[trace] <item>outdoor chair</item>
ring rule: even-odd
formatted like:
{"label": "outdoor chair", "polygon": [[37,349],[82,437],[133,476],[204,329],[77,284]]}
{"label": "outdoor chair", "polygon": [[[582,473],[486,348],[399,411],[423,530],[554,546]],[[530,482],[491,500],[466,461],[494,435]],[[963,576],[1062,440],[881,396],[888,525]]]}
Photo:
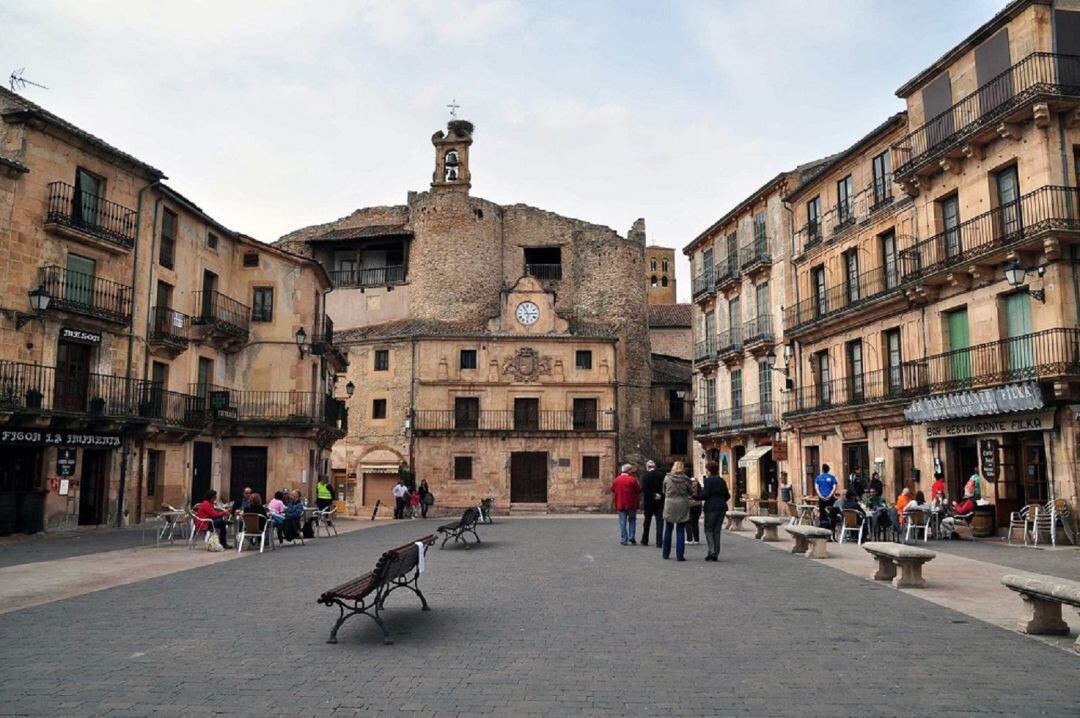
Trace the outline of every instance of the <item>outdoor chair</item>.
{"label": "outdoor chair", "polygon": [[1010,521],[1007,536],[1007,543],[1012,544],[1015,532],[1019,528],[1023,533],[1023,539],[1024,545],[1028,545],[1032,530],[1037,514],[1041,507],[1038,503],[1033,503],[1025,506],[1019,510],[1010,513]]}
{"label": "outdoor chair", "polygon": [[905,528],[904,543],[908,543],[914,533],[917,542],[919,532],[921,532],[924,543],[928,542],[929,528],[929,522],[926,513],[921,509],[912,509],[914,510],[904,512],[904,522]]}
{"label": "outdoor chair", "polygon": [[1035,512],[1035,517],[1032,522],[1031,532],[1034,540],[1034,545],[1037,546],[1042,535],[1049,534],[1051,545],[1056,547],[1056,539],[1059,526],[1069,540],[1071,544],[1075,545],[1075,536],[1071,528],[1068,505],[1063,498],[1049,501]]}
{"label": "outdoor chair", "polygon": [[202,534],[204,544],[208,543],[211,535],[214,531],[213,520],[198,517],[196,513],[192,510],[188,510],[192,523],[191,533],[189,539],[189,549],[193,549],[197,541],[198,536]]}
{"label": "outdoor chair", "polygon": [[793,500],[788,502],[783,502],[790,519],[790,525],[797,525],[800,523],[798,507]]}
{"label": "outdoor chair", "polygon": [[860,512],[854,509],[844,509],[842,512],[842,517],[839,542],[843,543],[847,535],[854,534],[857,544],[862,544],[864,540],[865,528],[865,516]]}
{"label": "outdoor chair", "polygon": [[250,542],[253,546],[257,543],[261,554],[268,543],[273,551],[275,548],[270,529],[272,522],[260,514],[256,513],[244,513],[239,517],[238,528],[238,534],[236,540],[238,553],[243,550],[246,542]]}
{"label": "outdoor chair", "polygon": [[320,510],[316,515],[316,536],[320,528],[325,531],[326,537],[330,537],[332,530],[334,536],[338,535],[334,520],[337,510],[337,506],[331,506],[326,509]]}

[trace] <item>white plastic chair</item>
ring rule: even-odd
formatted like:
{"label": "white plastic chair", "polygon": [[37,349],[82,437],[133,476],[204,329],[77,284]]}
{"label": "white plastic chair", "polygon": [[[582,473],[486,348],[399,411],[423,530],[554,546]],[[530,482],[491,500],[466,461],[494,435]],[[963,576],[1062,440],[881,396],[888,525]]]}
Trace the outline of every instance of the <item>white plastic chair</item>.
{"label": "white plastic chair", "polygon": [[905,528],[904,544],[910,540],[913,532],[917,541],[920,530],[925,544],[928,540],[929,532],[929,522],[925,511],[921,509],[913,509],[904,511],[904,522]]}
{"label": "white plastic chair", "polygon": [[320,528],[325,531],[326,537],[331,537],[331,529],[334,536],[338,535],[337,529],[333,522],[337,511],[337,506],[331,506],[326,509],[320,510],[316,515],[317,520],[316,529],[316,536]]}
{"label": "white plastic chair", "polygon": [[272,550],[276,550],[270,533],[272,522],[261,514],[248,512],[243,514],[239,517],[237,541],[237,552],[241,552],[246,542],[258,543],[260,554],[264,551],[265,546],[269,544]]}
{"label": "white plastic chair", "polygon": [[209,542],[210,536],[214,530],[213,519],[200,518],[192,509],[187,512],[191,516],[192,528],[189,540],[189,549],[193,549],[195,545],[197,537],[199,533],[204,533],[203,542],[205,544]]}

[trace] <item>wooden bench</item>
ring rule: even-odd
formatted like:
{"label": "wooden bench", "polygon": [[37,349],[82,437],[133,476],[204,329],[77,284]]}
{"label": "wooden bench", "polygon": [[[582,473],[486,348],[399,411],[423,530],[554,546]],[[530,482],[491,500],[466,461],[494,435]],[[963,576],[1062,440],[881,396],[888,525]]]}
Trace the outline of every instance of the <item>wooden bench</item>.
{"label": "wooden bench", "polygon": [[791,553],[804,554],[811,558],[828,558],[826,547],[827,541],[832,535],[830,530],[818,527],[799,525],[784,526],[784,530],[795,538],[795,543]]}
{"label": "wooden bench", "polygon": [[472,533],[477,543],[481,542],[475,529],[481,515],[479,509],[475,507],[469,507],[463,514],[461,520],[438,527],[437,531],[445,535],[439,549],[444,548],[447,541],[453,538],[456,543],[460,542],[464,544],[466,549],[471,548],[465,536],[466,533]]}
{"label": "wooden bench", "polygon": [[732,531],[743,531],[742,523],[747,515],[745,511],[733,510],[726,512],[725,520],[725,528]]}
{"label": "wooden bench", "polygon": [[415,544],[422,543],[425,552],[438,539],[432,534],[416,541],[384,552],[372,571],[323,593],[316,602],[329,606],[338,605],[340,613],[327,642],[337,644],[337,632],[346,619],[357,614],[365,614],[372,618],[382,631],[385,644],[392,644],[393,640],[379,615],[389,594],[397,588],[408,588],[420,598],[423,612],[430,610],[425,598],[418,587],[420,554],[420,548]]}
{"label": "wooden bench", "polygon": [[[1017,626],[1021,632],[1039,635],[1069,635],[1069,628],[1061,614],[1062,605],[1067,604],[1080,611],[1080,582],[1036,574],[1010,574],[1002,577],[1001,582],[1010,589],[1019,593],[1023,603],[1022,614]],[[1073,645],[1075,652],[1080,652],[1080,636]]]}
{"label": "wooden bench", "polygon": [[756,526],[755,538],[765,542],[774,542],[779,540],[778,531],[778,527],[788,523],[788,519],[775,516],[751,516],[746,519]]}
{"label": "wooden bench", "polygon": [[[924,588],[927,584],[922,575],[922,565],[936,557],[936,553],[927,549],[888,542],[868,542],[863,544],[863,548],[877,560],[877,570],[873,576],[874,580],[891,580],[895,588]],[[897,568],[901,570],[897,576]]]}

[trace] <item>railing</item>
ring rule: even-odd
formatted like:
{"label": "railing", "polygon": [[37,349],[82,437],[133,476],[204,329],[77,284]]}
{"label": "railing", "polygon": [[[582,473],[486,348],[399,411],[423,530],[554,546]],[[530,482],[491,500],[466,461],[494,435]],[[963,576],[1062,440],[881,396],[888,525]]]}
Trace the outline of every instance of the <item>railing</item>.
{"label": "railing", "polygon": [[717,350],[719,355],[741,351],[743,346],[742,331],[742,326],[737,326],[723,331],[718,335],[717,344]]}
{"label": "railing", "polygon": [[163,423],[167,426],[200,429],[206,425],[209,419],[206,409],[206,401],[204,396],[183,393],[166,390],[160,383],[145,380],[139,382],[138,397],[138,416],[144,418]]}
{"label": "railing", "polygon": [[344,270],[335,270],[327,272],[334,287],[373,287],[404,282],[405,270],[404,266],[388,266],[371,268]]}
{"label": "railing", "polygon": [[740,258],[739,265],[744,270],[753,265],[760,264],[767,264],[771,263],[771,256],[768,244],[768,239],[763,236],[758,236],[750,243],[740,248]]}
{"label": "railing", "polygon": [[765,341],[766,342],[775,340],[772,327],[772,314],[762,314],[750,319],[743,324],[743,331],[744,343],[748,344]]}
{"label": "railing", "polygon": [[169,307],[154,306],[151,313],[151,327],[149,341],[153,343],[161,343],[179,345],[184,345],[190,340],[190,317]]}
{"label": "railing", "polygon": [[732,434],[752,429],[778,426],[781,414],[779,405],[774,402],[765,402],[717,410],[694,415],[693,428],[696,434]]}
{"label": "railing", "polygon": [[894,198],[893,193],[893,173],[884,173],[883,175],[874,178],[864,191],[868,194],[870,201],[868,211],[873,212],[886,206],[892,203]]}
{"label": "railing", "polygon": [[323,417],[324,423],[346,433],[348,432],[348,420],[347,422],[348,411],[344,400],[327,395],[325,398]]}
{"label": "railing", "polygon": [[963,142],[996,123],[1022,105],[1039,97],[1052,96],[1080,96],[1080,56],[1037,52],[1029,55],[977,89],[897,142],[892,148],[897,164],[894,170],[897,177],[904,177],[949,148]]}
{"label": "railing", "polygon": [[107,417],[133,416],[137,387],[133,381],[125,377],[93,373],[80,376],[69,373],[58,373],[54,367],[20,362],[0,361],[0,411],[34,411],[57,412]]}
{"label": "railing", "polygon": [[899,270],[895,267],[879,267],[859,274],[853,282],[845,282],[827,288],[823,297],[813,296],[785,309],[784,318],[784,326],[788,331],[837,314],[843,311],[867,304],[899,288],[900,284]]}
{"label": "railing", "polygon": [[925,369],[919,362],[909,362],[894,368],[865,372],[852,377],[840,377],[827,382],[813,383],[799,388],[789,394],[784,415],[796,415],[805,413],[914,397],[927,393]]}
{"label": "railing", "polygon": [[539,432],[614,431],[615,410],[604,410],[593,412],[555,411],[540,411],[536,413],[523,414],[512,410],[481,410],[477,412],[458,412],[452,409],[444,410],[416,410],[413,415],[413,428],[419,431],[469,431],[492,432]]}
{"label": "railing", "polygon": [[240,337],[247,337],[249,329],[251,311],[250,307],[215,290],[193,292],[198,313],[194,319],[194,323],[213,327],[225,333]]}
{"label": "railing", "polygon": [[738,280],[741,276],[740,271],[738,252],[733,252],[732,254],[721,258],[715,266],[715,284],[717,288],[722,286],[729,282]]}
{"label": "railing", "polygon": [[667,400],[657,400],[653,402],[652,409],[652,417],[653,421],[673,421],[677,422],[686,421],[690,421],[693,410],[693,400],[669,399]]}
{"label": "railing", "polygon": [[696,298],[700,295],[711,292],[715,290],[714,276],[712,271],[704,271],[692,277],[692,296]]}
{"label": "railing", "polygon": [[325,413],[329,404],[325,396],[316,392],[302,391],[280,391],[238,390],[217,385],[193,383],[190,389],[191,393],[206,398],[208,411],[212,417],[236,420],[242,422],[252,422],[298,424],[316,424],[327,418]]}
{"label": "railing", "polygon": [[715,432],[717,426],[716,419],[716,411],[704,412],[694,414],[692,424],[694,433],[698,435],[702,435]]}
{"label": "railing", "polygon": [[1020,197],[1016,201],[981,214],[951,229],[939,233],[917,243],[899,253],[903,281],[912,281],[976,258],[1048,230],[1080,231],[1080,194],[1076,188],[1063,186],[1045,186]]}
{"label": "railing", "polygon": [[46,222],[59,224],[80,230],[127,249],[133,248],[136,236],[136,212],[133,210],[86,191],[76,191],[75,187],[66,183],[57,181],[49,184],[48,208]]}
{"label": "railing", "polygon": [[527,263],[525,266],[525,272],[527,275],[543,281],[556,281],[562,279],[562,264],[557,264],[545,263],[541,264],[535,263]]}
{"label": "railing", "polygon": [[82,314],[124,324],[130,322],[132,314],[132,287],[53,265],[41,267],[39,271],[40,287],[46,291],[50,297],[48,308]]}
{"label": "railing", "polygon": [[845,201],[839,203],[812,222],[807,222],[795,232],[797,247],[801,246],[803,253],[827,240],[831,241],[843,235],[847,230],[876,212],[892,205],[894,201],[893,182],[893,174],[888,173],[871,181],[867,186]]}
{"label": "railing", "polygon": [[715,337],[709,337],[705,340],[700,342],[696,342],[694,346],[694,361],[700,361],[716,360],[717,346]]}

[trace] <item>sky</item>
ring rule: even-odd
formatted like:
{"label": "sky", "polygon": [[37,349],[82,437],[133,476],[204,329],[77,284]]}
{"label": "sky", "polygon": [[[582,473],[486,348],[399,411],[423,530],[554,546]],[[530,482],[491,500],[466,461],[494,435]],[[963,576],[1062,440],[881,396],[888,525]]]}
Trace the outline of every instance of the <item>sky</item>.
{"label": "sky", "polygon": [[5,0],[0,6],[0,74],[26,67],[24,76],[49,87],[20,90],[28,98],[167,173],[170,184],[228,227],[270,242],[296,228],[337,219],[360,207],[404,203],[408,191],[428,189],[434,160],[430,136],[445,125],[452,100],[476,127],[471,153],[472,194],[502,204],[524,203],[626,232],[636,217],[646,218],[649,243],[676,247],[679,300],[690,300],[689,264],[680,250],[719,217],[780,171],[845,148],[904,105],[894,91],[1004,6],[1005,0],[656,1],[396,0],[247,1],[220,0],[76,2]]}

